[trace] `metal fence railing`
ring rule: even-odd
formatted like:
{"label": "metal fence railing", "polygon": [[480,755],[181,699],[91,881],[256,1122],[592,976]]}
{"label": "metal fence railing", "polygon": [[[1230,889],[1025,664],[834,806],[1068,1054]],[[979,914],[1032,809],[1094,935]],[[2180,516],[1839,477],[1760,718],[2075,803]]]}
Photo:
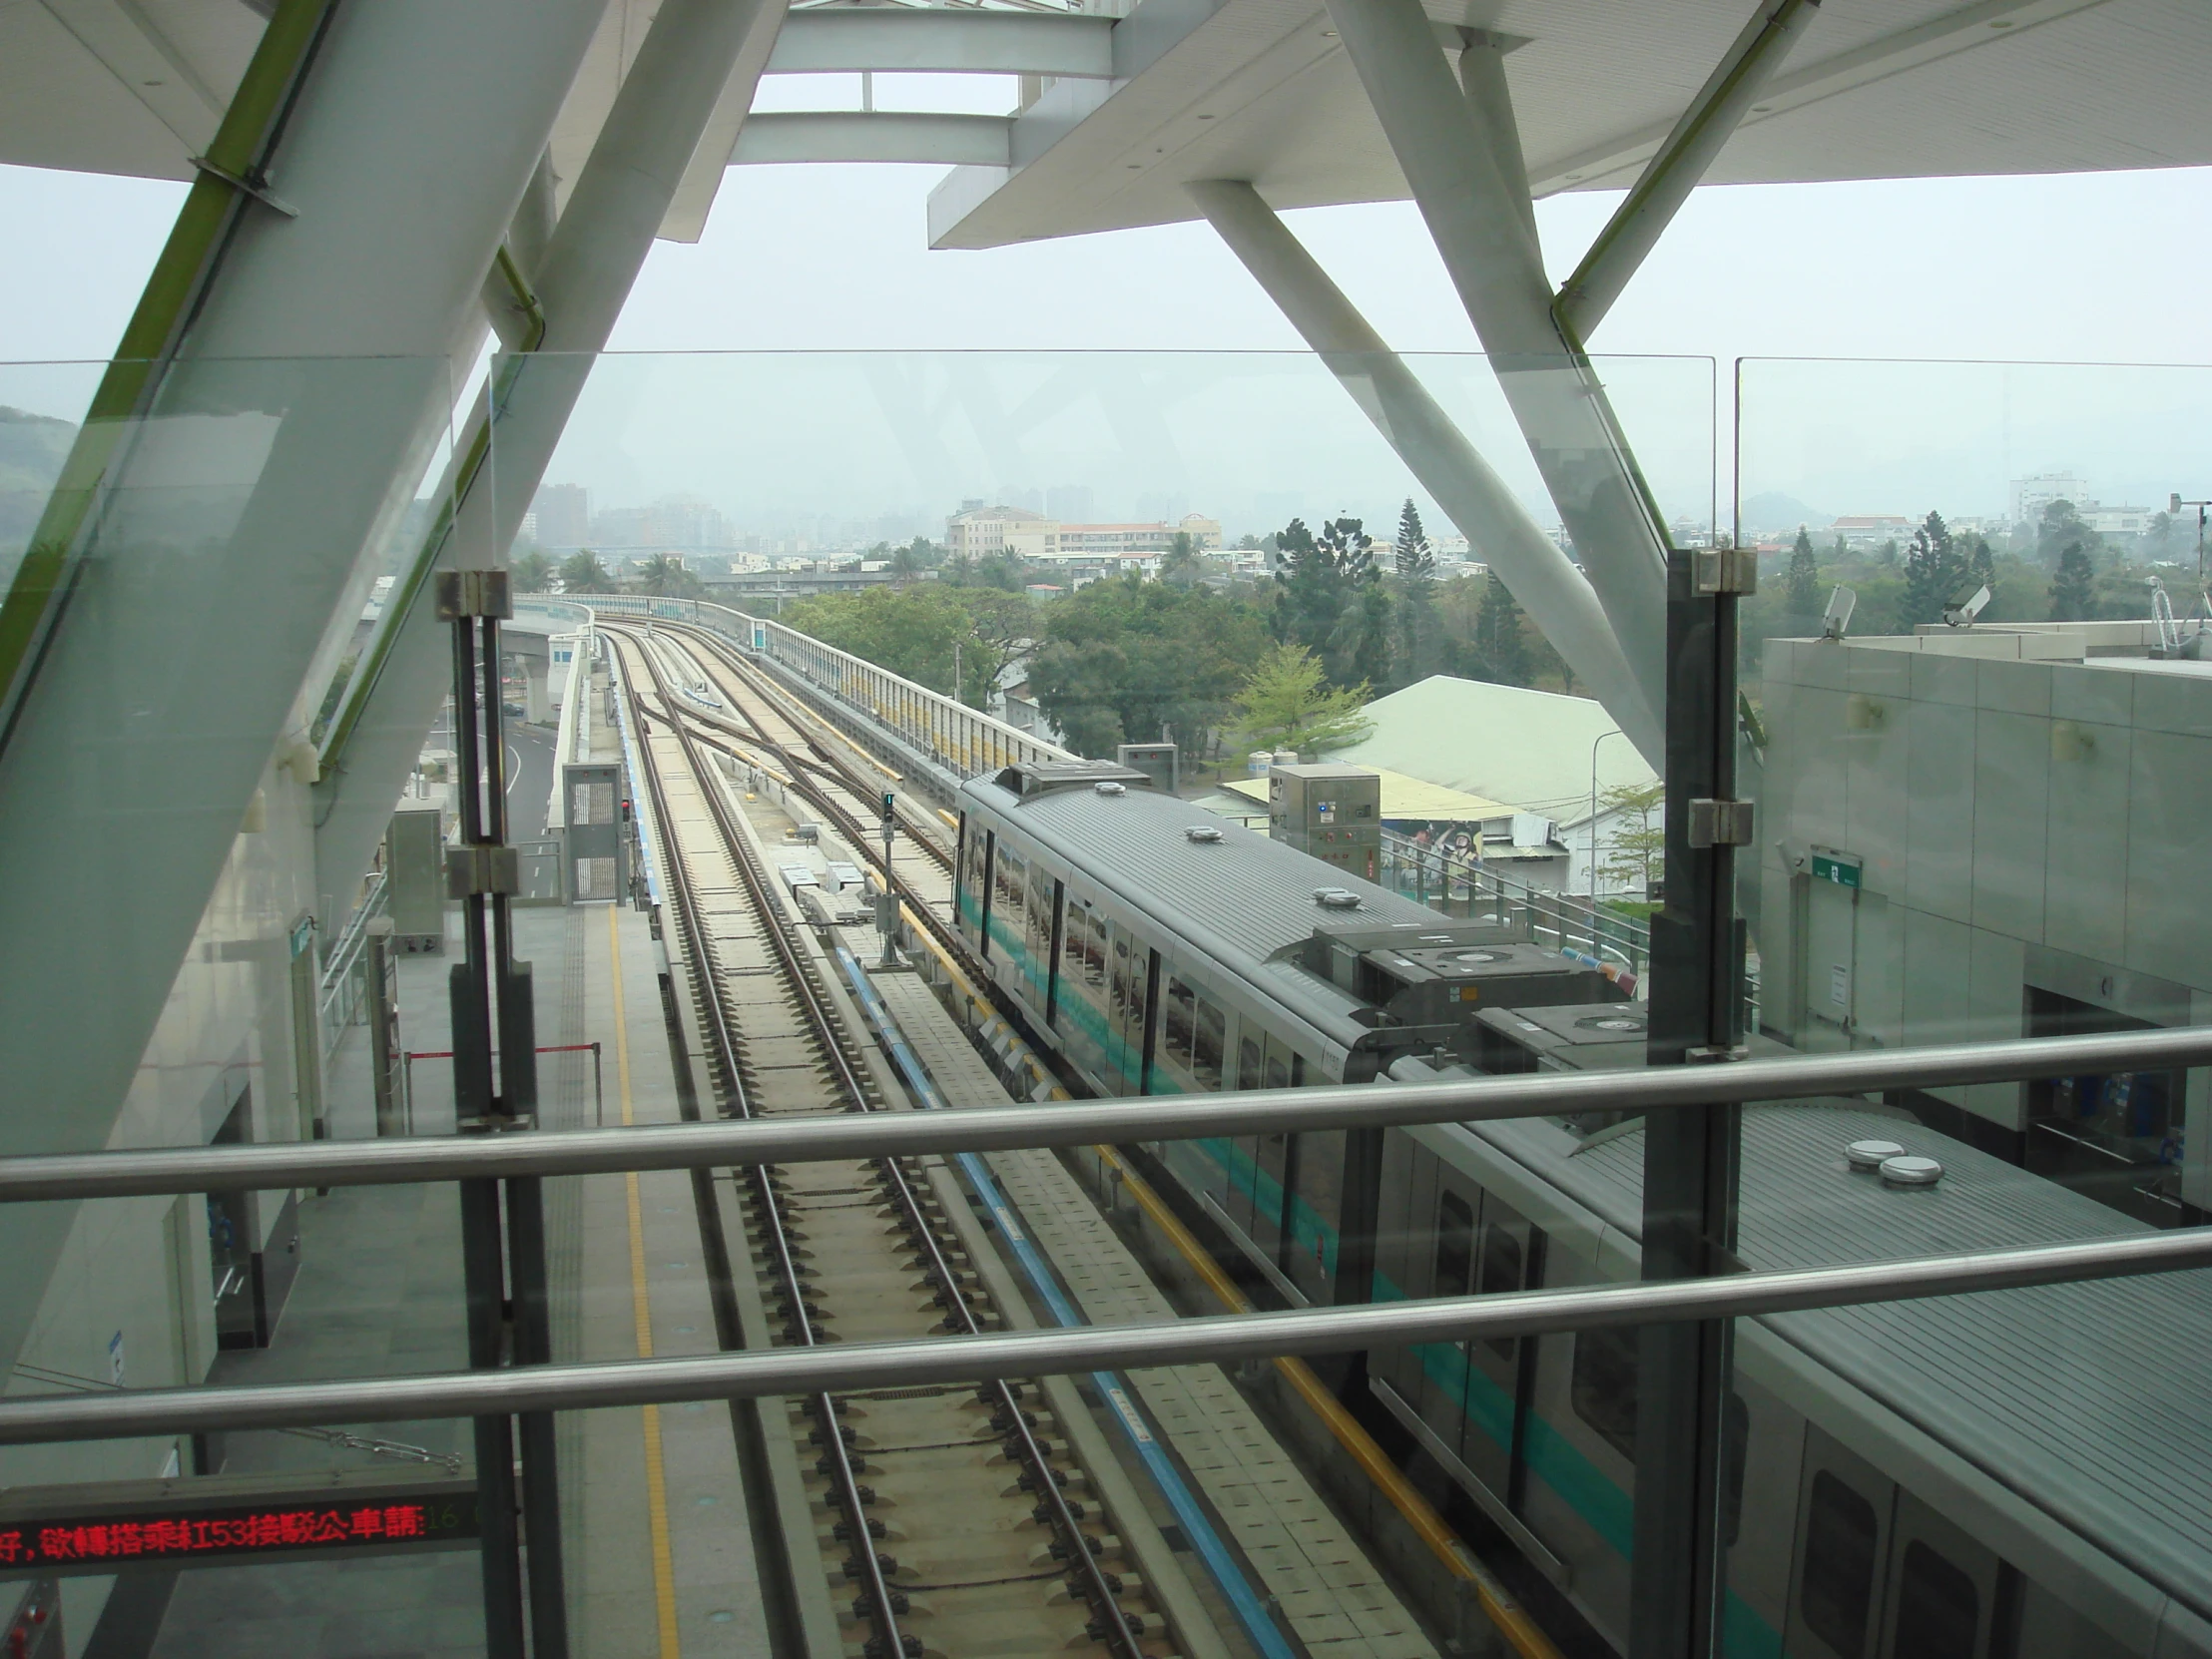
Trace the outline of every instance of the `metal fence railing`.
{"label": "metal fence railing", "polygon": [[[1823,1268],[1164,1322],[667,1359],[247,1386],[200,1386],[0,1399],[0,1444],[129,1437],[222,1429],[574,1408],[1039,1376],[1057,1373],[1727,1318],[2212,1266],[2212,1227]],[[2212,1065],[2212,1027],[1831,1054],[1619,1073],[1541,1073],[1423,1085],[1369,1085],[952,1111],[726,1120],[521,1135],[192,1147],[0,1158],[0,1203],[708,1167],[712,1168],[1363,1126],[1510,1119],[1629,1107],[1646,1113],[1708,1104]]]}
{"label": "metal fence railing", "polygon": [[387,909],[388,885],[383,871],[373,873],[366,893],[323,958],[317,987],[324,1059],[328,1060],[342,1039],[345,1031],[360,1015],[366,992],[366,956],[367,924]]}
{"label": "metal fence railing", "polygon": [[1382,836],[1381,883],[1440,912],[1460,916],[1488,915],[1499,920],[1526,920],[1538,941],[1575,954],[1626,983],[1631,990],[1649,968],[1651,930],[1643,920],[1584,898],[1535,886],[1477,858],[1417,844],[1409,838],[1386,831]]}

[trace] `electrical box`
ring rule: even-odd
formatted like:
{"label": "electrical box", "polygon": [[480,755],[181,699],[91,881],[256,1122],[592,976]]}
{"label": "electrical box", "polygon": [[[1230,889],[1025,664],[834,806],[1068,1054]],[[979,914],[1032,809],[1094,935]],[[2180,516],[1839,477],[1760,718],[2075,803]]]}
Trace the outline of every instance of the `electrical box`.
{"label": "electrical box", "polygon": [[1179,793],[1179,749],[1175,743],[1123,744],[1116,747],[1119,765],[1147,775],[1162,794],[1175,795]]}
{"label": "electrical box", "polygon": [[388,912],[393,924],[392,948],[402,953],[441,954],[444,948],[445,895],[443,814],[439,808],[405,810],[395,813],[387,830],[385,864]]}
{"label": "electrical box", "polygon": [[1381,848],[1380,774],[1357,766],[1326,764],[1276,765],[1269,772],[1270,834],[1277,840],[1367,880],[1378,880]]}

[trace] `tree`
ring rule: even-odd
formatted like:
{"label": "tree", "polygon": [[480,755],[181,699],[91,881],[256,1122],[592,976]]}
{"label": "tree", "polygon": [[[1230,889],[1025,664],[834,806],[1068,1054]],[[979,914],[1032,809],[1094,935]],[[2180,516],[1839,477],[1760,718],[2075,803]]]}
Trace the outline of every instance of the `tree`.
{"label": "tree", "polygon": [[889,550],[888,563],[895,580],[902,583],[913,579],[943,560],[943,551],[937,548],[925,538],[918,535],[908,544]]}
{"label": "tree", "polygon": [[1398,682],[1409,685],[1436,672],[1438,621],[1435,608],[1435,563],[1433,551],[1411,498],[1403,503],[1394,551],[1394,572],[1398,587]]}
{"label": "tree", "polygon": [[1997,578],[1994,557],[1986,539],[1977,534],[1962,549],[1966,570],[1965,580],[1970,590],[1988,585],[1993,593]]}
{"label": "tree", "polygon": [[614,587],[614,580],[593,550],[583,549],[566,557],[559,566],[559,575],[563,591],[567,593],[606,593]]}
{"label": "tree", "polygon": [[676,556],[661,553],[639,565],[634,585],[639,593],[652,596],[676,598],[696,597],[703,589],[698,577]]}
{"label": "tree", "polygon": [[1810,618],[1819,614],[1821,608],[1819,568],[1809,530],[1801,525],[1789,561],[1785,583],[1785,610],[1793,616]]}
{"label": "tree", "polygon": [[963,589],[926,581],[909,587],[877,586],[856,594],[816,596],[793,605],[783,618],[791,627],[918,683],[947,692],[973,707],[983,707],[1005,666],[1033,648],[1037,628],[1035,607],[1025,596],[982,587]]}
{"label": "tree", "polygon": [[2096,608],[2094,569],[2088,552],[2078,541],[2067,546],[2059,553],[2055,578],[2050,587],[2050,621],[2075,621],[2092,619]]}
{"label": "tree", "polygon": [[2074,503],[2059,498],[2045,504],[2036,527],[2036,556],[2055,573],[2060,570],[2062,557],[2068,548],[2078,548],[2094,565],[2094,557],[2102,548],[2101,537],[2081,519]]}
{"label": "tree", "polygon": [[1965,596],[1961,589],[1968,568],[1940,514],[1932,511],[1914,534],[1907,555],[1905,588],[1900,619],[1907,627],[1941,622],[1944,608]]}
{"label": "tree", "polygon": [[1159,574],[1163,581],[1186,587],[1200,580],[1204,573],[1204,562],[1197,539],[1188,532],[1177,531],[1173,536],[1169,548],[1162,561]]}
{"label": "tree", "polygon": [[1473,677],[1507,685],[1525,687],[1532,683],[1534,666],[1523,630],[1523,613],[1504,583],[1493,573],[1489,575],[1476,619],[1471,647],[1472,660],[1467,665]]}
{"label": "tree", "polygon": [[1193,757],[1212,751],[1215,733],[1229,717],[1237,688],[1268,646],[1267,622],[1259,608],[1203,585],[1186,588],[1145,580],[1133,572],[1118,579],[1096,582],[1046,608],[1043,636],[1029,675],[1038,705],[1077,751],[1104,759],[1123,741],[1150,741],[1166,736]]}
{"label": "tree", "polygon": [[554,561],[542,551],[533,550],[513,561],[510,571],[512,588],[518,593],[536,593],[546,591],[556,572]]}
{"label": "tree", "polygon": [[1647,895],[1662,871],[1665,840],[1664,827],[1652,824],[1653,814],[1663,808],[1664,783],[1655,779],[1645,784],[1615,786],[1600,795],[1600,813],[1616,819],[1599,874],[1619,886],[1630,886]]}
{"label": "tree", "polygon": [[1379,606],[1369,605],[1367,588],[1381,583],[1382,573],[1360,519],[1342,517],[1325,522],[1318,534],[1297,519],[1277,535],[1279,601],[1275,617],[1278,639],[1303,646],[1320,658],[1326,675],[1339,686],[1362,680],[1361,667],[1387,669],[1387,598]]}
{"label": "tree", "polygon": [[1318,753],[1345,747],[1368,736],[1375,728],[1362,712],[1368,700],[1368,687],[1336,688],[1328,685],[1320,662],[1308,650],[1296,644],[1284,643],[1273,646],[1254,668],[1237,696],[1233,740],[1239,747],[1289,749],[1304,753]]}

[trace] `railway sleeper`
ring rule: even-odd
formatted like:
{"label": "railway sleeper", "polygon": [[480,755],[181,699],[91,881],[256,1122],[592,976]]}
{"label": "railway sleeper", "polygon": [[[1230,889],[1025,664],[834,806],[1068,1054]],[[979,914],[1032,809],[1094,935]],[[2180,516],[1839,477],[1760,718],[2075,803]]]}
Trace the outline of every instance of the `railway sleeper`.
{"label": "railway sleeper", "polygon": [[[1055,1562],[1069,1560],[1073,1549],[1064,1537],[1056,1536],[1032,1551],[1028,1559],[1028,1565],[1033,1568],[1043,1568]],[[1095,1559],[1119,1555],[1121,1548],[1119,1536],[1082,1533],[1082,1537],[1089,1552]]]}

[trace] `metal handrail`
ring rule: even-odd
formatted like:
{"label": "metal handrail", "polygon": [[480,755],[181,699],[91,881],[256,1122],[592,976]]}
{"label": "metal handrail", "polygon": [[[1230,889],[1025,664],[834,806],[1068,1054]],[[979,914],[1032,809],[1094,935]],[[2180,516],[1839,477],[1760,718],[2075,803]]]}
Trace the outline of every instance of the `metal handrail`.
{"label": "metal handrail", "polygon": [[1594,901],[1542,888],[1499,871],[1485,861],[1415,844],[1410,838],[1385,830],[1382,836],[1385,872],[1405,868],[1432,870],[1446,885],[1455,880],[1465,883],[1471,901],[1487,886],[1491,895],[1549,918],[1564,943],[1571,934],[1570,924],[1579,924],[1580,936],[1589,940],[1592,956],[1612,956],[1631,972],[1641,974],[1651,954],[1649,927],[1628,916],[1602,911]]}
{"label": "metal handrail", "polygon": [[113,1151],[0,1158],[0,1203],[756,1165],[1436,1123],[1494,1121],[1616,1110],[1636,1111],[2124,1071],[2153,1071],[2212,1065],[2212,1026],[1895,1050],[1869,1050],[1622,1072],[1538,1073],[1413,1085],[1383,1083],[887,1115],[768,1118],[480,1137],[301,1142]]}
{"label": "metal handrail", "polygon": [[368,922],[386,909],[390,890],[385,872],[375,871],[368,891],[349,919],[319,971],[318,1006],[325,1060],[333,1053],[351,1021],[365,986],[365,976],[359,972],[366,942]]}
{"label": "metal handrail", "polygon": [[770,1349],[720,1355],[251,1386],[176,1387],[97,1394],[21,1395],[0,1400],[0,1444],[143,1437],[215,1430],[485,1415],[1022,1379],[1096,1370],[1168,1366],[1754,1316],[2212,1267],[2212,1229],[2198,1229],[1851,1266],[1374,1305],[894,1342]]}

